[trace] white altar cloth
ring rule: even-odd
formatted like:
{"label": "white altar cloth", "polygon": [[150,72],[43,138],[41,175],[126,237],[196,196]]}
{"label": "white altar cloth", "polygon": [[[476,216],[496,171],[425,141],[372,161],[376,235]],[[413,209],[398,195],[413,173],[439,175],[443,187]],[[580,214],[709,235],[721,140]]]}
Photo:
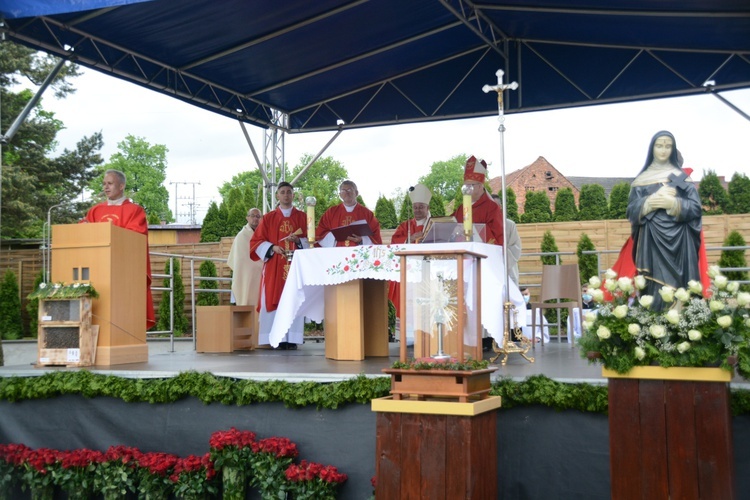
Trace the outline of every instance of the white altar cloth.
{"label": "white altar cloth", "polygon": [[[399,251],[464,249],[488,257],[482,260],[481,269],[482,325],[494,339],[502,341],[503,328],[504,266],[502,247],[478,242],[378,245],[346,247],[316,248],[295,251],[285,288],[282,293],[275,320],[269,336],[270,344],[276,348],[289,329],[295,317],[303,316],[318,323],[324,320],[324,286],[338,284],[357,279],[375,279],[393,281],[400,281],[400,258],[394,253]],[[525,303],[518,287],[510,280],[510,299],[519,310],[525,309]]]}

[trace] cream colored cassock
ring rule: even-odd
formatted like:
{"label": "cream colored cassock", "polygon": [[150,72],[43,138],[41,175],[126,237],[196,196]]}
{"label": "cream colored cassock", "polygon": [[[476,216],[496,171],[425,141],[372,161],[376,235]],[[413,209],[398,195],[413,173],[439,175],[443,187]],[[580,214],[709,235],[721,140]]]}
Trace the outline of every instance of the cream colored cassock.
{"label": "cream colored cassock", "polygon": [[233,276],[231,290],[237,305],[244,306],[255,306],[258,300],[263,261],[252,261],[250,257],[250,240],[254,231],[247,223],[236,236],[233,242],[227,261],[228,266],[233,270]]}

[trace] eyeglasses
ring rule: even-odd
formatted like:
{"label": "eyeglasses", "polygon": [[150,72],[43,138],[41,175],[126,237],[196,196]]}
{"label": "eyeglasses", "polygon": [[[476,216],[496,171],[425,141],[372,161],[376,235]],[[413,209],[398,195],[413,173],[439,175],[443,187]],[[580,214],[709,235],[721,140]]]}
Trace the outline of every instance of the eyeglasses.
{"label": "eyeglasses", "polygon": [[252,218],[256,218],[260,219],[262,216],[259,214],[250,214],[252,215],[248,215],[247,217]]}
{"label": "eyeglasses", "polygon": [[339,192],[342,193],[350,193],[354,192],[354,189],[352,188],[341,188]]}

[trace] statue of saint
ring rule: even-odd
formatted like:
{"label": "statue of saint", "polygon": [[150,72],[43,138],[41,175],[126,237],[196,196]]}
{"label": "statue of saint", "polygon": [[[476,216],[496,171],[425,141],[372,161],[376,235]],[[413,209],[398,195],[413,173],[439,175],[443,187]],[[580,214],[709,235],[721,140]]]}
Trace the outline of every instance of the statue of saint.
{"label": "statue of saint", "polygon": [[668,130],[655,133],[651,141],[645,165],[631,185],[627,214],[631,223],[633,244],[633,258],[638,274],[646,278],[647,285],[642,293],[654,296],[652,309],[661,310],[665,307],[658,290],[665,285],[675,288],[686,287],[689,280],[702,280],[699,268],[699,250],[701,242],[702,210],[699,194],[695,186],[682,169],[674,136]]}

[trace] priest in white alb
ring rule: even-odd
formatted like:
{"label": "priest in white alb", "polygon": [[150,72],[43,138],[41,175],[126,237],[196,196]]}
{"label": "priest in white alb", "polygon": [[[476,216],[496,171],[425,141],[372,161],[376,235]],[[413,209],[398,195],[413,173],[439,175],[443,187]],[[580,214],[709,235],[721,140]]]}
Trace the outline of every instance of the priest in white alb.
{"label": "priest in white alb", "polygon": [[232,285],[232,302],[239,306],[256,306],[258,300],[263,261],[253,261],[250,257],[250,240],[262,218],[261,211],[257,208],[251,208],[247,213],[247,223],[235,237],[227,259],[228,266],[233,270]]}

